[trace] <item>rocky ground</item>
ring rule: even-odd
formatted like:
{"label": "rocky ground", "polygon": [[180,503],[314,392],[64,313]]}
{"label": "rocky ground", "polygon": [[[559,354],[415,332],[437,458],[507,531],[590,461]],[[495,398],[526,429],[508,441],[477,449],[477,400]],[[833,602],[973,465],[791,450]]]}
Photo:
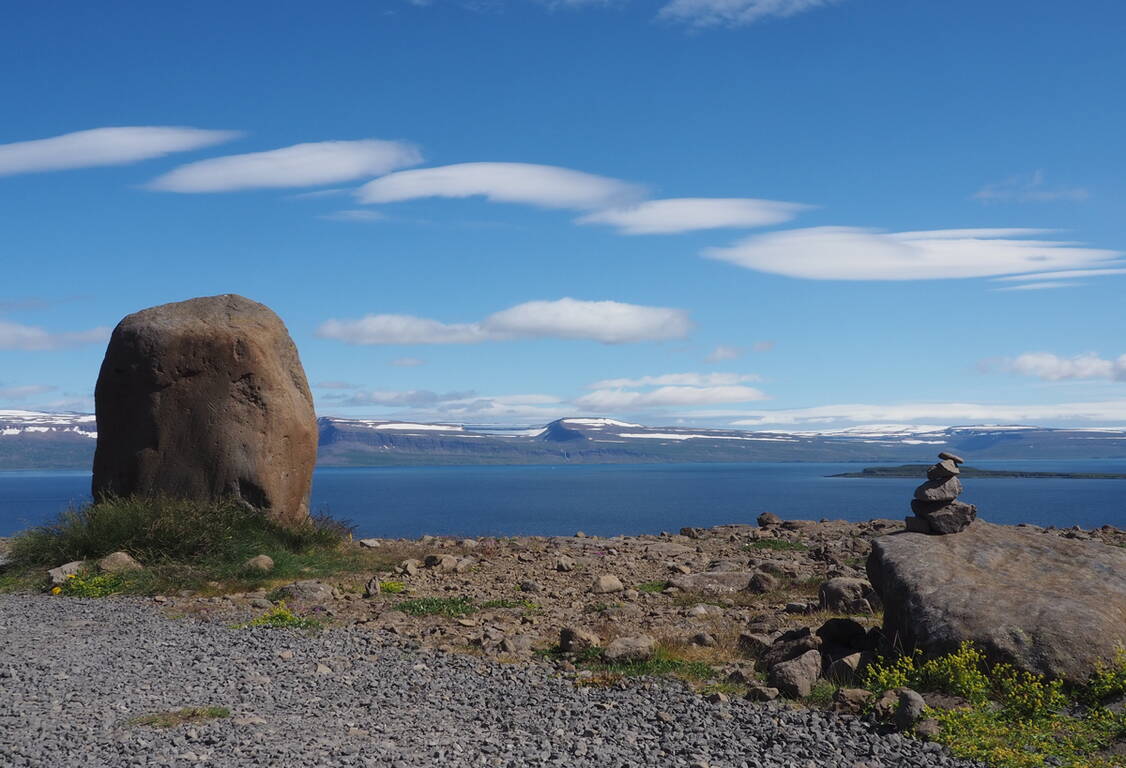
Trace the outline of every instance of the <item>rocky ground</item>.
{"label": "rocky ground", "polygon": [[[939,747],[892,734],[882,736],[860,720],[828,713],[745,701],[712,702],[672,680],[639,681],[627,687],[578,687],[547,663],[503,664],[466,655],[396,647],[393,635],[354,626],[309,635],[284,629],[234,629],[218,623],[169,619],[147,600],[119,598],[93,600],[0,595],[0,620],[7,639],[0,652],[0,764],[14,768],[81,764],[85,766],[290,765],[345,766],[634,766],[871,766],[969,766],[948,756]],[[133,718],[188,707],[227,707],[229,716],[167,729],[133,722]]]}

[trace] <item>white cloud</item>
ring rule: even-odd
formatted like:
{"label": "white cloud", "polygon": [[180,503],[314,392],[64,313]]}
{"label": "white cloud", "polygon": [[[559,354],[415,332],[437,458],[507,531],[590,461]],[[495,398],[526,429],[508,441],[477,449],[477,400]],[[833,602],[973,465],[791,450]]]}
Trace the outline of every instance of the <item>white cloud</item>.
{"label": "white cloud", "polygon": [[386,203],[433,197],[463,198],[481,195],[493,202],[521,203],[540,207],[583,210],[612,206],[636,199],[644,193],[641,187],[619,180],[554,166],[500,162],[475,162],[392,173],[363,185],[356,194],[362,203]]}
{"label": "white cloud", "polygon": [[275,150],[213,158],[181,166],[153,180],[148,186],[152,189],[184,193],[223,192],[256,188],[281,188],[326,185],[385,173],[422,162],[422,157],[417,147],[405,142],[369,139],[354,141],[329,141],[299,144]]}
{"label": "white cloud", "polygon": [[359,345],[392,344],[466,344],[493,341],[538,338],[583,339],[612,344],[685,338],[693,326],[686,311],[677,309],[643,306],[610,301],[586,301],[564,298],[553,301],[531,301],[497,312],[478,322],[466,323],[446,323],[436,320],[406,315],[370,315],[354,320],[328,320],[316,331],[319,336]]}
{"label": "white cloud", "polygon": [[409,390],[401,391],[372,390],[355,392],[347,395],[329,395],[324,399],[332,400],[335,405],[347,407],[368,406],[415,407],[432,406],[442,402],[461,401],[474,397],[475,393],[469,391],[461,392],[438,393],[428,390]]}
{"label": "white cloud", "polygon": [[[1011,276],[996,278],[996,282],[1009,282],[1018,281],[1022,282],[1046,280],[1064,280],[1080,278],[1126,274],[1126,268],[1108,268],[1104,269],[1074,270],[1047,272],[1036,274],[1015,275]],[[1114,265],[1122,262],[1113,262]]]}
{"label": "white cloud", "polygon": [[713,350],[706,358],[706,362],[719,362],[741,358],[745,353],[745,349],[741,347],[721,345],[717,345]]}
{"label": "white cloud", "polygon": [[1048,202],[1064,200],[1069,201],[1082,201],[1088,199],[1089,193],[1087,189],[1079,187],[1048,187],[1045,183],[1045,175],[1041,169],[1032,173],[1014,175],[998,183],[987,184],[972,196],[983,203],[1006,202]]}
{"label": "white cloud", "polygon": [[1084,379],[1106,379],[1126,381],[1126,354],[1120,356],[1116,359],[1104,359],[1093,353],[1086,353],[1067,358],[1044,352],[1023,353],[1013,359],[1003,361],[1001,367],[1016,374],[1038,378],[1047,381],[1054,381]]}
{"label": "white cloud", "polygon": [[659,18],[686,23],[695,27],[726,26],[739,26],[751,24],[772,17],[786,17],[833,4],[840,0],[670,0],[659,12]]}
{"label": "white cloud", "polygon": [[634,379],[624,378],[602,380],[590,385],[589,389],[630,388],[656,386],[696,386],[694,387],[731,385],[762,380],[757,374],[708,373],[680,373],[654,376],[646,376]]}
{"label": "white cloud", "polygon": [[920,403],[889,405],[867,404],[851,404],[831,405],[797,409],[745,411],[732,424],[737,426],[792,425],[825,425],[835,423],[870,424],[875,423],[923,423],[952,425],[1072,422],[1076,421],[1105,422],[1126,421],[1126,400],[1042,405],[1015,405],[960,403]]}
{"label": "white cloud", "polygon": [[208,130],[186,127],[138,126],[134,127],[106,127],[81,131],[49,138],[0,145],[0,176],[13,174],[129,164],[174,153],[210,146],[236,138],[241,134],[235,131]]}
{"label": "white cloud", "polygon": [[358,222],[369,222],[380,221],[386,219],[386,215],[376,211],[349,209],[347,210],[342,210],[320,215],[318,218],[331,221]]}
{"label": "white cloud", "polygon": [[48,392],[55,391],[58,387],[46,385],[23,385],[19,386],[0,387],[0,399],[9,400],[23,400],[36,395],[43,394]]}
{"label": "white cloud", "polygon": [[766,226],[789,221],[802,211],[811,208],[802,204],[747,198],[680,198],[647,201],[632,206],[606,209],[589,214],[577,220],[582,224],[607,224],[617,227],[620,233],[629,235],[650,234],[668,234],[719,228],[749,228]]}
{"label": "white cloud", "polygon": [[322,389],[345,390],[354,389],[358,389],[358,386],[344,381],[324,381],[316,384],[315,387]]}
{"label": "white cloud", "polygon": [[1061,288],[1074,287],[1085,285],[1085,283],[1075,282],[1065,282],[1048,281],[1044,282],[1036,282],[993,289],[995,291],[1029,291],[1048,290]]}
{"label": "white cloud", "polygon": [[702,387],[682,386],[666,386],[645,392],[622,389],[600,389],[578,398],[573,402],[580,407],[601,412],[619,410],[675,406],[689,406],[749,402],[769,399],[766,394],[755,388],[739,385]]}
{"label": "white cloud", "polygon": [[398,367],[417,367],[425,364],[425,360],[415,357],[401,357],[390,361],[390,365]]}
{"label": "white cloud", "polygon": [[37,326],[29,326],[0,320],[0,349],[39,350],[49,350],[95,343],[104,343],[109,339],[110,329],[105,326],[77,332],[52,332]]}
{"label": "white cloud", "polygon": [[729,247],[707,249],[703,255],[751,269],[798,278],[826,280],[910,280],[982,277],[1102,266],[1123,254],[1115,251],[1080,247],[1076,244],[1062,241],[1029,239],[1045,230],[1021,229],[978,229],[883,233],[867,229],[844,227],[816,227],[768,233],[747,238]]}

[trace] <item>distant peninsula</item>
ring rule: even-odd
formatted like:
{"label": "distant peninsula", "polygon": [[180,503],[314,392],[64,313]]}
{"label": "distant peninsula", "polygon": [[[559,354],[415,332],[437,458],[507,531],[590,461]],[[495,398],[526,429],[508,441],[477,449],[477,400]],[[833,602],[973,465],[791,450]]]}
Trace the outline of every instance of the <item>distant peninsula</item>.
{"label": "distant peninsula", "polygon": [[[960,477],[981,478],[1059,479],[1126,479],[1126,473],[1090,473],[1005,470],[988,470],[962,466],[960,470]],[[916,478],[925,477],[929,466],[921,464],[908,464],[897,466],[869,467],[858,471],[828,475],[834,478]]]}

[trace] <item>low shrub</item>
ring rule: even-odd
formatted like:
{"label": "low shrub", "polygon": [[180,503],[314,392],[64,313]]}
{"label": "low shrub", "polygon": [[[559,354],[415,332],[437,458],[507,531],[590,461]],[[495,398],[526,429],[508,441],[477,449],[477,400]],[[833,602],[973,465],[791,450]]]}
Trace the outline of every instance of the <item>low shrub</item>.
{"label": "low shrub", "polygon": [[637,590],[641,592],[652,593],[658,593],[664,591],[668,586],[668,581],[651,581],[638,585]]}
{"label": "low shrub", "polygon": [[280,601],[272,608],[262,615],[238,626],[238,628],[263,627],[270,628],[317,629],[323,627],[323,622],[315,618],[299,616],[293,613],[286,605],[284,601]]}
{"label": "low shrub", "polygon": [[387,594],[397,594],[401,593],[406,589],[406,585],[402,582],[398,581],[381,581],[379,584],[379,592]]}
{"label": "low shrub", "polygon": [[73,597],[101,598],[120,593],[124,590],[124,581],[121,576],[114,574],[97,574],[86,570],[68,576],[62,584],[51,589],[52,594]]}

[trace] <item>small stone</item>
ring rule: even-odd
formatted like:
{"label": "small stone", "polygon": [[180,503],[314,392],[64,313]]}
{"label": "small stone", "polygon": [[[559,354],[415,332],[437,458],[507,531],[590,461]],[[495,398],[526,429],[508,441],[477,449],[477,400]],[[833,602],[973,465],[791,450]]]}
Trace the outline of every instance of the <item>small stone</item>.
{"label": "small stone", "polygon": [[452,555],[446,555],[432,554],[426,556],[424,563],[425,567],[447,572],[456,570],[458,559]]}
{"label": "small stone", "polygon": [[371,538],[358,539],[358,543],[362,548],[371,549],[381,548],[382,544],[381,539]]}
{"label": "small stone", "polygon": [[466,549],[475,549],[478,547],[478,543],[475,539],[467,538],[459,541],[458,544],[461,548]]}
{"label": "small stone", "polygon": [[315,668],[315,674],[321,676],[327,676],[333,674],[333,670],[327,665],[318,661]]}
{"label": "small stone", "polygon": [[704,647],[714,647],[718,644],[716,638],[710,633],[703,632],[695,635],[691,638],[692,644]]}
{"label": "small stone", "polygon": [[477,560],[474,558],[469,556],[458,559],[454,567],[454,572],[459,573],[465,573],[471,571],[477,564]]}
{"label": "small stone", "polygon": [[777,515],[770,512],[762,512],[757,518],[757,523],[760,528],[766,528],[780,525],[784,521]]}
{"label": "small stone", "polygon": [[542,586],[537,582],[530,580],[520,581],[519,588],[521,592],[530,593],[538,593],[542,591]]}
{"label": "small stone", "polygon": [[373,577],[366,582],[363,594],[363,597],[369,599],[374,597],[378,597],[381,593],[381,583],[378,577]]}
{"label": "small stone", "polygon": [[110,554],[97,561],[97,565],[100,570],[106,573],[117,574],[133,571],[142,570],[143,566],[130,555],[123,551],[118,551]]}
{"label": "small stone", "polygon": [[926,741],[933,741],[941,734],[942,728],[940,724],[936,719],[930,718],[920,720],[915,726],[914,733],[920,738]]}
{"label": "small stone", "polygon": [[576,561],[572,558],[566,555],[562,555],[555,560],[555,570],[559,572],[569,572],[573,571],[576,565]]}
{"label": "small stone", "polygon": [[896,727],[903,732],[910,729],[922,718],[926,705],[922,696],[914,690],[905,688],[899,690],[898,701],[894,716]]}
{"label": "small stone", "polygon": [[778,698],[780,691],[776,688],[768,686],[756,681],[753,681],[748,684],[748,691],[745,698],[751,701],[772,701]]}
{"label": "small stone", "polygon": [[246,560],[243,567],[247,570],[252,570],[265,573],[273,570],[275,564],[272,558],[265,554],[261,554]]}
{"label": "small stone", "polygon": [[595,594],[606,594],[624,591],[624,586],[617,576],[610,574],[603,574],[596,577],[593,582],[590,591]]}
{"label": "small stone", "polygon": [[957,465],[961,465],[965,463],[964,459],[957,455],[945,451],[938,454],[938,458],[942,460],[948,460],[953,462]]}
{"label": "small stone", "polygon": [[757,572],[751,579],[748,589],[752,592],[761,594],[769,592],[777,588],[778,584],[778,578],[766,572]]}
{"label": "small stone", "polygon": [[955,463],[949,460],[944,460],[937,463],[928,469],[927,476],[929,480],[943,480],[947,478],[959,475],[960,471]]}
{"label": "small stone", "polygon": [[955,500],[963,491],[963,486],[957,475],[941,480],[929,480],[916,488],[914,494],[915,498],[924,501],[936,502],[940,501],[947,502]]}
{"label": "small stone", "polygon": [[53,586],[59,586],[66,582],[70,576],[78,574],[85,564],[85,561],[73,561],[52,569],[47,572]]}
{"label": "small stone", "polygon": [[633,637],[621,637],[614,640],[604,649],[603,655],[606,660],[612,662],[634,662],[645,661],[651,658],[656,648],[656,640],[646,634]]}
{"label": "small stone", "polygon": [[870,691],[860,688],[840,688],[835,693],[831,707],[832,711],[844,714],[858,714],[862,712],[873,695]]}
{"label": "small stone", "polygon": [[705,700],[713,704],[727,703],[729,701],[729,697],[725,694],[721,692],[714,692],[705,696]]}
{"label": "small stone", "polygon": [[286,649],[279,651],[277,655],[279,659],[286,660],[292,660],[294,657],[294,651]]}
{"label": "small stone", "polygon": [[399,567],[399,573],[403,575],[414,576],[418,574],[421,566],[422,566],[422,562],[416,559],[407,559],[402,562]]}
{"label": "small stone", "polygon": [[820,605],[823,609],[837,612],[851,612],[857,608],[864,608],[856,601],[863,600],[869,601],[868,610],[863,612],[870,612],[871,601],[877,599],[871,583],[865,580],[842,577],[837,577],[824,582],[819,589],[819,599]]}
{"label": "small stone", "polygon": [[810,650],[796,658],[776,665],[769,670],[768,677],[769,684],[779,690],[782,694],[792,698],[803,698],[809,695],[815,682],[820,678],[822,667],[820,650]]}

